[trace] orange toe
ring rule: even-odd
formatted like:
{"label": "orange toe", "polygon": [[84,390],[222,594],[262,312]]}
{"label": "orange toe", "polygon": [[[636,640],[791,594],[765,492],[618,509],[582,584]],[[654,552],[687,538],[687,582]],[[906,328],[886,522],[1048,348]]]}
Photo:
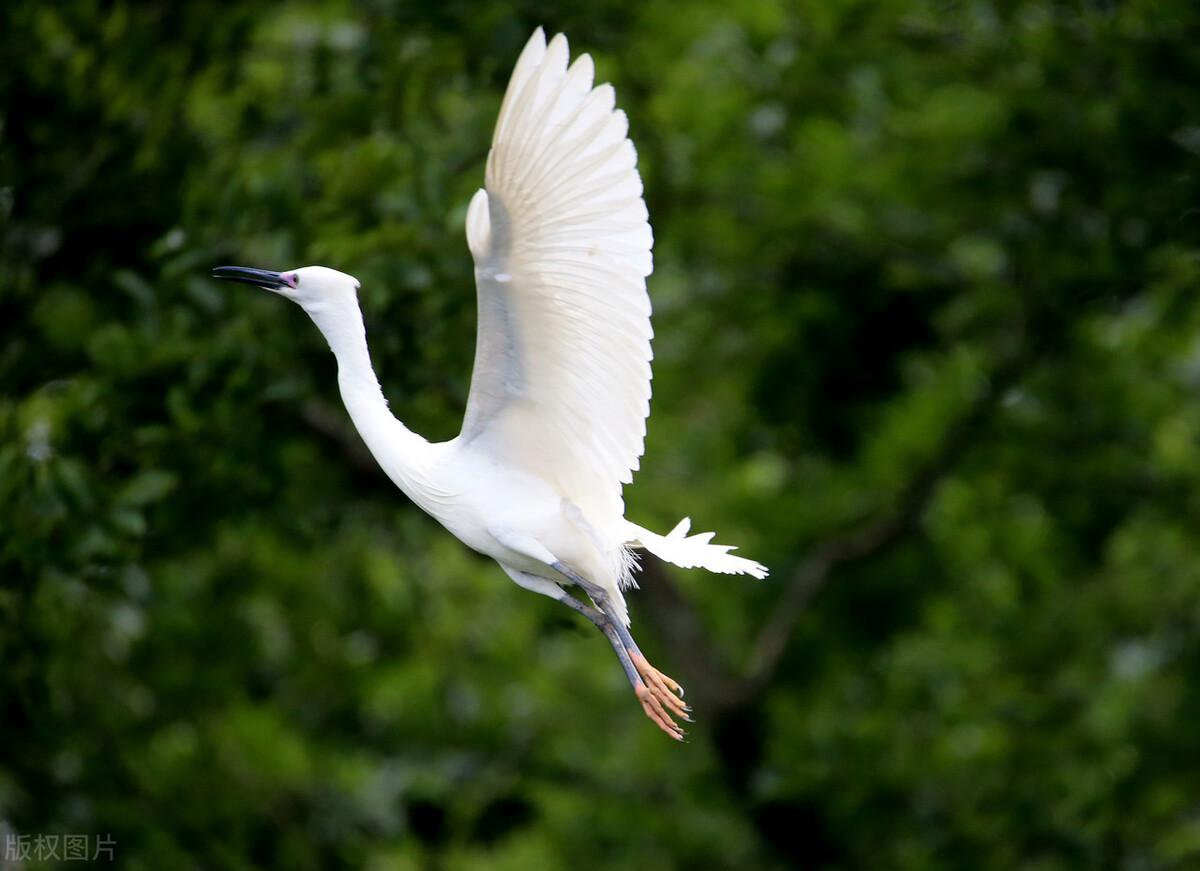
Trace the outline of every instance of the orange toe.
{"label": "orange toe", "polygon": [[652,666],[642,655],[632,657],[634,665],[650,690],[660,701],[664,705],[678,716],[691,720],[689,715],[691,708],[683,702],[683,692],[678,683]]}
{"label": "orange toe", "polygon": [[645,685],[641,685],[636,691],[636,695],[646,714],[661,730],[677,741],[681,741],[684,736],[684,732],[670,717],[656,694]]}

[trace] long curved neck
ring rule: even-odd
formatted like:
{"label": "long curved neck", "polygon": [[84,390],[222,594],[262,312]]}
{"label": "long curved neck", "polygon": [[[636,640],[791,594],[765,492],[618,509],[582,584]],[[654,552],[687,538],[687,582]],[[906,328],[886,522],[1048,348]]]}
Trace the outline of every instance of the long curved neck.
{"label": "long curved neck", "polygon": [[308,313],[326,339],[337,360],[339,389],[344,403],[358,432],[381,467],[395,483],[411,497],[418,496],[430,445],[425,439],[411,431],[391,413],[372,366],[361,312],[356,305],[350,307],[309,309]]}

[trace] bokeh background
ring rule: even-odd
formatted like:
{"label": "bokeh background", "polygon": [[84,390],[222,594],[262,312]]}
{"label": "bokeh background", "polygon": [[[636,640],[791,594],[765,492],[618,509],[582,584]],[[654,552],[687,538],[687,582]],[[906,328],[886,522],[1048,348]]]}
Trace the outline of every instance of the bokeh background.
{"label": "bokeh background", "polygon": [[[64,0],[0,6],[0,827],[6,834],[109,833],[126,868],[1200,868],[1200,8],[1189,0],[1010,2],[707,0],[569,3],[246,2],[187,4]],[[654,402],[643,469],[626,495],[632,519],[664,531],[685,513],[774,569],[764,583],[647,565],[631,614],[649,656],[686,685],[700,719],[684,747],[665,739],[640,713],[606,642],[561,606],[522,591],[408,504],[368,459],[337,398],[333,359],[303,314],[275,296],[209,280],[211,265],[330,265],[357,275],[375,361],[394,410],[431,439],[455,435],[465,401],[474,343],[474,287],[462,226],[512,62],[538,23],[591,53],[630,117],[656,233]]]}

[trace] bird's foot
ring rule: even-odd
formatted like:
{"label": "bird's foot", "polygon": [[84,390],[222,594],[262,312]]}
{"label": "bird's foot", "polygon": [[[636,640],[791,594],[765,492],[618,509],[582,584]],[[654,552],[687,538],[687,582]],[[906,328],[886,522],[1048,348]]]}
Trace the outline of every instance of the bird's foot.
{"label": "bird's foot", "polygon": [[669,736],[678,741],[682,741],[686,733],[674,722],[664,706],[659,700],[658,696],[644,684],[640,684],[634,691],[646,714],[659,728]]}
{"label": "bird's foot", "polygon": [[644,686],[638,689],[637,695],[648,717],[667,733],[678,740],[682,739],[684,732],[671,717],[678,717],[692,723],[690,715],[691,709],[683,700],[683,691],[678,683],[652,666],[639,652],[631,657],[633,663],[644,682]]}

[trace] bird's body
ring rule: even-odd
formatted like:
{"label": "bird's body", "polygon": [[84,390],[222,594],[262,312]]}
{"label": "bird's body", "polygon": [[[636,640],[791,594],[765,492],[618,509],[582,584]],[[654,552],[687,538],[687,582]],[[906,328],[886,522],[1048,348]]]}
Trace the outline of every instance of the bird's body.
{"label": "bird's body", "polygon": [[488,437],[469,439],[461,435],[447,442],[431,443],[406,428],[390,411],[371,367],[361,315],[355,329],[343,328],[342,311],[338,308],[336,322],[324,327],[325,317],[317,316],[338,362],[340,392],[355,426],[383,470],[408,497],[466,545],[506,567],[539,577],[562,580],[560,575],[519,547],[524,539],[538,542],[563,562],[606,588],[625,611],[619,581],[610,571],[611,555],[624,542],[616,542],[606,550],[602,541],[589,534],[581,512],[557,486],[526,466],[506,461]]}
{"label": "bird's body", "polygon": [[417,463],[407,463],[403,469],[388,469],[388,449],[379,450],[367,443],[395,483],[419,506],[467,546],[507,568],[555,581],[566,580],[548,567],[549,563],[530,554],[533,542],[606,589],[615,600],[624,604],[619,586],[608,572],[609,561],[601,543],[592,537],[581,524],[582,516],[551,483],[524,469],[506,465],[485,450],[456,438],[444,443],[427,443],[416,448]]}
{"label": "bird's body", "polygon": [[[371,366],[355,278],[321,266],[279,273],[222,266],[214,275],[263,285],[301,304],[321,331],[337,358],[339,389],[352,421],[381,467],[408,497],[469,547],[497,561],[518,585],[564,602],[592,620],[608,636],[648,715],[674,738],[683,736],[669,715],[686,715],[686,706],[672,693],[679,686],[649,665],[629,634],[624,590],[632,583],[633,548],[644,548],[677,565],[763,577],[766,569],[711,543],[712,533],[687,537],[688,520],[663,537],[625,520],[622,492],[642,454],[650,394],[650,303],[644,278],[651,273],[651,235],[633,148],[610,85],[592,86],[592,60],[584,54],[568,67],[567,41],[559,34],[548,46],[539,28],[522,53],[505,96],[487,165],[486,188],[477,192],[467,211],[467,239],[475,264],[479,317],[475,363],[462,432],[449,442],[431,443],[408,430],[390,411]],[[581,604],[565,591],[579,586],[597,608]]]}

